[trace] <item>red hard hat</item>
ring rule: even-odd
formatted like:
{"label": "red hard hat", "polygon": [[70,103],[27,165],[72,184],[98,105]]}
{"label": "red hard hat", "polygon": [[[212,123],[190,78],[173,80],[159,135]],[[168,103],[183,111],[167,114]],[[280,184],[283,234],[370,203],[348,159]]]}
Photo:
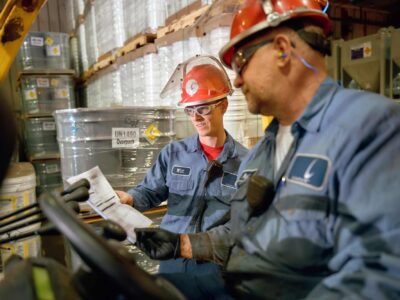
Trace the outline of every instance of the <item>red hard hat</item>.
{"label": "red hard hat", "polygon": [[172,93],[178,89],[181,91],[181,98],[177,106],[185,107],[212,102],[226,97],[232,93],[232,88],[227,74],[220,62],[214,57],[204,55],[194,57],[186,61],[178,66],[161,93],[161,97],[164,97]]}
{"label": "red hard hat", "polygon": [[231,90],[226,77],[221,70],[213,65],[209,64],[207,65],[200,65],[193,67],[191,71],[186,75],[183,81],[182,88],[181,100],[178,105],[181,106],[186,106],[197,105],[203,103],[212,102],[226,97],[230,94]]}
{"label": "red hard hat", "polygon": [[243,5],[239,11],[235,14],[231,27],[230,41],[223,47],[219,53],[220,60],[226,67],[231,68],[231,63],[235,50],[235,46],[252,35],[268,28],[279,26],[283,22],[294,19],[305,18],[312,19],[321,25],[326,35],[330,34],[332,26],[327,14],[320,9],[327,4],[327,0],[245,0]]}

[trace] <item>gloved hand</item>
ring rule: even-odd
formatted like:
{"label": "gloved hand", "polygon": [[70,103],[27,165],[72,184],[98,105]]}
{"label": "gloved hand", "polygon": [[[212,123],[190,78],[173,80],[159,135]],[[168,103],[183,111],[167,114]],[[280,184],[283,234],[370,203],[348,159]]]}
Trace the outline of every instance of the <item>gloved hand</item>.
{"label": "gloved hand", "polygon": [[148,255],[152,259],[164,260],[169,259],[180,257],[180,234],[173,233],[169,231],[163,229],[157,228],[136,228],[135,231],[137,239],[136,246]]}
{"label": "gloved hand", "polygon": [[86,179],[81,179],[71,185],[63,191],[61,193],[62,199],[66,202],[72,201],[81,202],[88,200],[89,196],[90,182]]}

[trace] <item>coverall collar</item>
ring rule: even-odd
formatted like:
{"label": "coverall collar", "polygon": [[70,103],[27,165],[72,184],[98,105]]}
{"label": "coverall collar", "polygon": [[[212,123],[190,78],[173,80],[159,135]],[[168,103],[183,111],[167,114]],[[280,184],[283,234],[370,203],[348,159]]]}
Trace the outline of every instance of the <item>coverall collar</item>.
{"label": "coverall collar", "polygon": [[[234,140],[230,134],[226,131],[225,130],[226,135],[226,139],[224,145],[224,147],[218,158],[219,163],[223,163],[229,158],[234,158],[238,156],[237,150],[235,146]],[[188,146],[187,151],[190,152],[202,151],[202,149],[199,140],[199,135],[197,134],[193,134],[188,140]]]}
{"label": "coverall collar", "polygon": [[297,121],[292,125],[292,134],[296,130],[297,124],[301,126],[304,130],[315,133],[319,131],[323,120],[323,117],[338,88],[337,84],[331,77],[327,77],[321,84],[319,88],[311,101]]}
{"label": "coverall collar", "polygon": [[[311,132],[318,132],[321,126],[324,114],[338,88],[338,86],[331,77],[327,77],[321,84],[315,95],[300,117],[292,124],[291,130],[293,135],[296,135],[300,127],[305,130]],[[277,133],[279,128],[279,123],[275,117],[265,131],[265,137],[274,139]]]}

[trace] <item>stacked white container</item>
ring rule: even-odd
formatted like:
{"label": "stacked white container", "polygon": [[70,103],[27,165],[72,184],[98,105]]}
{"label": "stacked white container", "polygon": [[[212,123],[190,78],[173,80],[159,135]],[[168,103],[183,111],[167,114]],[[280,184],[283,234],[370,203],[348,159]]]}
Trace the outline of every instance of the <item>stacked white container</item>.
{"label": "stacked white container", "polygon": [[[157,28],[164,26],[165,22],[166,6],[165,2],[162,0],[149,0],[145,1],[139,0],[124,0],[124,10],[125,30],[127,39],[128,39],[140,33],[146,32],[147,33],[156,33]],[[139,14],[136,12],[140,12]]]}
{"label": "stacked white container", "polygon": [[65,1],[65,12],[66,16],[65,20],[66,32],[72,32],[76,26],[76,19],[74,5],[74,1]]}
{"label": "stacked white container", "polygon": [[100,82],[101,94],[101,103],[102,103],[101,107],[119,106],[122,105],[121,83],[121,79],[119,69],[115,68],[113,71],[106,74],[100,78],[101,84]]}
{"label": "stacked white container", "polygon": [[[172,73],[175,67],[173,64],[173,58],[171,54],[171,46],[166,46],[158,49],[158,57],[160,68],[160,86],[161,90],[164,87]],[[167,98],[162,100],[165,103],[172,103],[171,99]]]}
{"label": "stacked white container", "polygon": [[165,25],[166,13],[166,4],[164,0],[149,0],[143,2],[146,3],[146,13],[147,11],[146,18],[146,22],[144,30],[145,32],[148,29],[155,33],[158,27],[161,27]]}
{"label": "stacked white container", "polygon": [[184,42],[183,40],[181,41],[177,41],[171,44],[172,64],[174,68],[179,64],[183,62],[184,60]]}
{"label": "stacked white container", "polygon": [[132,78],[134,82],[132,96],[134,100],[134,105],[143,106],[145,105],[145,99],[146,99],[144,87],[144,80],[145,76],[144,71],[144,61],[143,57],[141,57],[134,60],[132,66]]}
{"label": "stacked white container", "polygon": [[94,7],[96,11],[96,34],[99,52],[100,56],[108,52],[117,48],[122,47],[125,40],[125,35],[123,7],[123,0],[115,0],[111,1],[105,0],[96,0],[94,3]]}
{"label": "stacked white container", "polygon": [[91,79],[87,84],[86,89],[86,103],[87,107],[100,107],[101,103],[100,79],[96,78],[95,79]]}
{"label": "stacked white container", "polygon": [[74,4],[73,5],[74,9],[74,13],[75,17],[79,15],[83,15],[84,14],[85,4],[85,0],[73,0]]}
{"label": "stacked white container", "polygon": [[160,91],[161,82],[160,73],[160,66],[157,53],[146,54],[143,58],[144,76],[144,86],[145,102],[145,106],[161,106],[160,95],[159,97]]}
{"label": "stacked white container", "polygon": [[[197,1],[198,0],[166,0],[166,17],[169,17],[188,6],[193,3]],[[201,3],[202,7],[204,5],[211,4],[212,2],[212,0],[202,0]]]}
{"label": "stacked white container", "polygon": [[90,6],[89,12],[88,13],[85,19],[84,24],[85,29],[86,45],[87,54],[88,62],[89,66],[92,66],[95,62],[96,64],[97,59],[99,56],[99,52],[97,39],[96,32],[97,31],[96,26],[95,15],[96,17],[96,11],[94,6]]}
{"label": "stacked white container", "polygon": [[89,68],[89,63],[87,47],[86,36],[85,26],[84,24],[80,24],[78,28],[78,38],[79,58],[79,69],[80,73],[81,73]]}
{"label": "stacked white container", "polygon": [[119,66],[119,68],[121,79],[121,85],[122,105],[125,106],[131,106],[135,105],[134,103],[135,99],[132,97],[133,93],[133,87],[135,83],[133,79],[132,73],[132,69],[133,61],[129,62]]}
{"label": "stacked white container", "polygon": [[202,40],[202,38],[198,37],[191,37],[185,40],[184,41],[184,58],[187,59],[188,59],[196,55],[203,54],[204,51],[203,50],[201,46]]}
{"label": "stacked white container", "polygon": [[87,106],[91,108],[100,107],[105,107],[118,106],[122,105],[122,100],[121,77],[120,72],[117,66],[112,69],[109,69],[106,73],[96,76],[90,79],[88,83],[86,91],[87,101]]}

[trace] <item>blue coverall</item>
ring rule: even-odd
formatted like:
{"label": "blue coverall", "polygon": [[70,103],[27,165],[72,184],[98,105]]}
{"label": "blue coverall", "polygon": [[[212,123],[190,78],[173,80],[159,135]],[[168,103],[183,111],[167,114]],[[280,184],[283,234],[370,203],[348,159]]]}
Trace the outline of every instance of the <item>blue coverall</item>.
{"label": "blue coverall", "polygon": [[[327,77],[303,113],[291,127],[295,140],[279,170],[274,170],[275,140],[278,124],[275,120],[267,129],[264,137],[249,153],[239,170],[238,189],[232,200],[231,219],[225,226],[225,235],[220,227],[190,237],[194,258],[226,263],[226,275],[217,288],[218,277],[191,276],[185,279],[166,277],[192,299],[204,298],[204,290],[220,299],[229,298],[228,290],[238,298],[255,299],[259,298],[270,299],[400,299],[400,106],[389,100],[376,94],[341,88]],[[255,174],[262,175],[275,183],[275,193],[272,204],[260,215],[251,215],[246,196],[250,176]]]}
{"label": "blue coverall", "polygon": [[[178,233],[185,233],[196,232],[193,217],[198,213],[200,198],[204,194],[205,207],[201,223],[201,231],[206,231],[221,222],[229,221],[230,200],[232,195],[236,190],[237,172],[243,157],[247,154],[248,150],[236,141],[228,134],[222,151],[216,160],[223,165],[223,174],[209,183],[204,191],[202,187],[206,172],[208,160],[201,148],[198,133],[185,139],[172,142],[163,148],[157,160],[146,176],[142,183],[127,192],[134,197],[134,207],[141,211],[157,206],[162,202],[168,199],[168,210],[161,223],[161,228]],[[160,273],[183,272],[194,272],[198,273],[212,271],[219,271],[219,266],[211,263],[203,263],[192,260],[176,259],[177,260],[162,261],[160,265]]]}

